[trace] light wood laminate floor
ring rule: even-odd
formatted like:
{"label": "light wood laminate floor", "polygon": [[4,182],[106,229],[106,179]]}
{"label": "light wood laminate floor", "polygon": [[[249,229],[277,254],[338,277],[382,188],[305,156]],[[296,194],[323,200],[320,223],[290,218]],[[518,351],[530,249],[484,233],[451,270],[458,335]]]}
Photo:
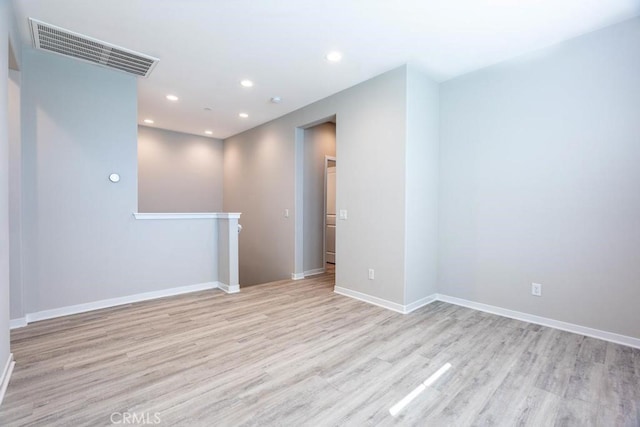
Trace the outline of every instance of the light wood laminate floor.
{"label": "light wood laminate floor", "polygon": [[[227,295],[217,289],[40,322],[12,331],[12,347],[17,363],[0,414],[1,426],[100,426],[122,421],[122,412],[165,426],[332,426],[403,425],[438,426],[496,425],[559,426],[640,426],[640,350],[438,302],[405,316],[332,293],[334,275],[327,274],[300,281],[285,281],[245,288],[239,294]],[[452,367],[393,418],[388,410],[448,362]]]}

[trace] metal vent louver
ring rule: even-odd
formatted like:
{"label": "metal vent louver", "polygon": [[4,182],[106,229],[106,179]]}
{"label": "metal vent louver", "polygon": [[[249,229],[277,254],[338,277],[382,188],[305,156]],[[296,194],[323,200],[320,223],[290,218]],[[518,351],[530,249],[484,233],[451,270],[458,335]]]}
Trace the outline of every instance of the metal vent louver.
{"label": "metal vent louver", "polygon": [[148,77],[159,60],[156,58],[120,47],[55,26],[30,18],[33,40],[36,48],[72,57],[96,64],[126,72],[137,76]]}

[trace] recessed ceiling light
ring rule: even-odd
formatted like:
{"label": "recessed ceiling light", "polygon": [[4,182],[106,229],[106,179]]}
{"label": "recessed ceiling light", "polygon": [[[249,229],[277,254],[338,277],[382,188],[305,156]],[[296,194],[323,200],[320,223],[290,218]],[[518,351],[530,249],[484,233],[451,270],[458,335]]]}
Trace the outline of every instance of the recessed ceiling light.
{"label": "recessed ceiling light", "polygon": [[144,119],[144,123],[151,124],[155,123],[154,122],[154,120],[150,119]]}
{"label": "recessed ceiling light", "polygon": [[282,101],[281,97],[277,96],[273,96],[275,97],[271,97],[270,102],[276,104],[281,102]]}
{"label": "recessed ceiling light", "polygon": [[204,133],[208,135],[212,135],[214,133],[210,130],[205,130]]}
{"label": "recessed ceiling light", "polygon": [[331,62],[338,62],[342,59],[342,55],[340,52],[336,51],[331,51],[333,52],[329,52],[326,56],[326,59]]}
{"label": "recessed ceiling light", "polygon": [[170,94],[166,96],[166,100],[167,99],[171,101],[178,101],[179,98],[177,96]]}
{"label": "recessed ceiling light", "polygon": [[239,113],[239,117],[242,118],[247,118],[250,116],[246,113]]}
{"label": "recessed ceiling light", "polygon": [[254,86],[254,84],[251,80],[245,79],[240,82],[240,84],[244,87],[249,88]]}

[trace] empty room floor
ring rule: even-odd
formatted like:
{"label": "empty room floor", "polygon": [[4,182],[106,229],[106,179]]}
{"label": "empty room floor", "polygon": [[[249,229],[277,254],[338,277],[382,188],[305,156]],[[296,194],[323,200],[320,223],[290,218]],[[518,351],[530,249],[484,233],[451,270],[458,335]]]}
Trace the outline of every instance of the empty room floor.
{"label": "empty room floor", "polygon": [[[255,426],[419,425],[423,426],[512,425],[640,426],[640,350],[438,302],[405,316],[333,293],[334,275],[326,274],[302,281],[284,281],[245,288],[240,294],[228,295],[217,290],[201,292],[34,323],[12,332],[12,349],[17,362],[0,414],[0,426],[100,426],[120,422],[127,416],[166,426]],[[393,416],[388,411],[402,400],[406,405]],[[415,390],[413,401],[404,398]],[[420,387],[430,377],[433,384]]]}

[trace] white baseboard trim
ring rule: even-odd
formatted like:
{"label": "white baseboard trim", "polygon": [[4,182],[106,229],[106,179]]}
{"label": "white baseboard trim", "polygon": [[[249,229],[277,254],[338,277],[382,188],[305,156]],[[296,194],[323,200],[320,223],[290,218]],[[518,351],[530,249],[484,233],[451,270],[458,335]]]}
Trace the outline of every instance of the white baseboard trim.
{"label": "white baseboard trim", "polygon": [[402,314],[406,314],[435,301],[440,301],[464,307],[497,315],[527,322],[599,339],[610,342],[640,349],[640,339],[611,332],[596,329],[561,321],[481,303],[441,294],[433,294],[407,305],[403,305],[349,289],[337,286],[333,289],[335,293],[385,308]]}
{"label": "white baseboard trim", "polygon": [[15,329],[27,326],[27,321],[26,317],[21,317],[23,318],[11,319],[10,322],[10,329]]}
{"label": "white baseboard trim", "polygon": [[291,275],[291,279],[294,280],[300,280],[305,278],[304,273],[292,273]]}
{"label": "white baseboard trim", "polygon": [[334,288],[334,292],[338,294],[356,299],[365,302],[388,309],[396,312],[404,314],[404,305],[396,303],[380,298],[342,287],[336,286]]}
{"label": "white baseboard trim", "polygon": [[22,327],[32,322],[54,318],[96,310],[149,300],[205,290],[215,289],[218,288],[218,282],[207,282],[198,284],[183,286],[161,290],[108,299],[87,303],[30,313],[25,316],[24,321],[19,323],[20,319],[11,322],[11,325],[21,325],[16,327]]}
{"label": "white baseboard trim", "polygon": [[432,294],[407,305],[405,305],[405,313],[409,313],[429,304],[436,301],[437,299],[437,294]]}
{"label": "white baseboard trim", "polygon": [[350,297],[356,299],[394,311],[403,314],[407,314],[436,300],[437,295],[434,294],[414,302],[408,305],[404,305],[393,302],[346,288],[335,286],[334,292],[344,296]]}
{"label": "white baseboard trim", "polygon": [[14,354],[10,353],[6,363],[3,370],[2,375],[0,378],[0,404],[1,406],[6,391],[15,365],[15,361],[13,359],[13,355]]}
{"label": "white baseboard trim", "polygon": [[578,325],[517,311],[511,310],[496,306],[480,303],[446,295],[438,294],[437,299],[444,302],[510,318],[540,325],[607,341],[640,349],[640,339],[623,335]]}
{"label": "white baseboard trim", "polygon": [[325,268],[316,268],[318,269],[307,270],[309,271],[304,271],[303,275],[304,275],[305,278],[308,277],[316,275],[325,273]]}
{"label": "white baseboard trim", "polygon": [[239,285],[233,285],[231,286],[221,282],[217,282],[217,288],[218,288],[225,292],[229,294],[238,293],[240,292],[240,288]]}

